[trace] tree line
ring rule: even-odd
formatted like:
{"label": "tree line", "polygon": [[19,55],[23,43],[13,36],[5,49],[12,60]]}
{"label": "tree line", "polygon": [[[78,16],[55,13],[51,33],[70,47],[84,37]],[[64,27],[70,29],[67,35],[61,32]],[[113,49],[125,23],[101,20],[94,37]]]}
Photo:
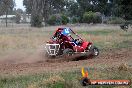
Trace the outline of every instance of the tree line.
{"label": "tree line", "polygon": [[[27,15],[28,14],[31,14],[31,26],[41,26],[43,21],[45,24],[46,25],[50,24],[53,25],[65,24],[68,22],[73,22],[71,23],[77,22],[82,23],[98,22],[96,23],[100,22],[101,18],[101,16],[110,17],[118,17],[122,19],[128,20],[132,20],[132,0],[23,0],[23,5],[25,6]],[[15,5],[14,0],[0,0],[0,15],[5,14],[6,14],[13,9],[14,5]]]}
{"label": "tree line", "polygon": [[10,14],[13,10],[15,3],[15,1],[13,0],[0,0],[0,15],[6,15],[6,27],[7,25],[7,16],[9,12]]}

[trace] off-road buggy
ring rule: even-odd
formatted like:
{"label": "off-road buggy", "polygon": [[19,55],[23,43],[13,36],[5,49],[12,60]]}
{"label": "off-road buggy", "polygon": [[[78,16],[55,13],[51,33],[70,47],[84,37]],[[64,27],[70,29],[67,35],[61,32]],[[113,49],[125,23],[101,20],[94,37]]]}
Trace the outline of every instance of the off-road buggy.
{"label": "off-road buggy", "polygon": [[80,54],[87,55],[97,56],[99,55],[99,51],[97,47],[93,46],[92,42],[89,42],[84,40],[72,30],[69,28],[58,28],[55,32],[53,36],[51,37],[50,41],[47,41],[46,46],[46,57],[53,57],[62,56],[67,57],[72,56],[76,54],[82,55]]}

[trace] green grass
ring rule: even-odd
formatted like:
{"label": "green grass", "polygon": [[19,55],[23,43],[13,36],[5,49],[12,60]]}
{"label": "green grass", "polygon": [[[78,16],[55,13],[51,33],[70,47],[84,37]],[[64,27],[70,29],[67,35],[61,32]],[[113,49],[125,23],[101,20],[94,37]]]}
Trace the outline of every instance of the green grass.
{"label": "green grass", "polygon": [[[43,74],[27,75],[23,76],[9,77],[11,76],[4,77],[0,77],[0,88],[84,88],[81,85],[80,80],[82,76],[81,75],[81,71],[79,70],[76,70],[69,72],[55,73]],[[107,70],[105,69],[97,69],[95,70],[94,68],[90,68],[89,74],[89,78],[92,79],[131,79],[132,81],[132,74],[128,69],[127,71],[123,70],[119,70],[116,68]],[[96,88],[115,88],[111,86],[99,86],[97,87],[93,87]],[[87,88],[93,88],[92,86],[90,87],[90,86]],[[132,86],[130,87],[128,88],[132,88]],[[119,88],[121,87],[116,87]]]}
{"label": "green grass", "polygon": [[15,76],[17,77],[10,76],[4,77],[0,77],[0,88],[19,88],[17,87],[22,88],[27,88],[27,86],[31,83],[36,82],[40,82],[50,76],[47,74],[38,74],[40,75],[36,74],[38,75],[34,75],[22,76]]}
{"label": "green grass", "polygon": [[132,40],[128,41],[130,40],[125,40],[120,43],[114,43],[116,44],[112,47],[119,48],[132,48]]}
{"label": "green grass", "polygon": [[[39,29],[36,29],[32,30],[12,30],[14,31],[8,30],[4,30],[0,31],[0,51],[1,49],[0,54],[2,56],[7,55],[11,52],[19,51],[20,49],[24,49],[28,51],[35,50],[40,46],[44,44],[47,40],[48,41],[53,34],[55,32],[51,31],[44,31]],[[92,31],[77,31],[78,34],[84,39],[88,41],[94,42],[93,43],[93,44],[101,49],[116,48],[124,48],[124,46],[128,47],[132,47],[128,45],[126,45],[131,43],[132,39],[131,32],[123,32],[118,30],[114,30],[102,29],[104,30]],[[129,43],[125,43],[122,41],[124,41],[131,42]]]}
{"label": "green grass", "polygon": [[106,30],[93,31],[80,31],[76,33],[80,34],[84,34],[97,35],[106,35],[117,32],[117,31],[110,30],[104,29]]}
{"label": "green grass", "polygon": [[[0,76],[0,88],[84,88],[80,85],[80,81],[79,80],[81,77],[80,69],[78,70],[69,72],[55,73],[48,73],[29,75],[15,76]],[[16,30],[18,31],[4,31],[3,29],[3,32],[0,32],[0,55],[1,57],[4,56],[8,55],[11,52],[17,52],[22,49],[26,54],[31,53],[29,54],[36,52],[35,50],[39,48],[38,47],[48,40],[49,40],[53,33],[53,31],[31,30],[33,31]],[[82,37],[88,41],[90,41],[101,50],[113,49],[124,48],[132,48],[132,36],[131,32],[124,32],[116,30],[110,30],[104,29],[106,30],[94,31],[78,31],[77,33]],[[94,68],[90,68],[90,70],[89,77],[92,79],[131,79],[132,81],[132,73],[129,71],[120,71],[116,69],[109,70],[105,69],[101,70],[99,69],[95,70]],[[87,87],[90,88],[121,88],[119,87],[109,87],[104,86],[100,87]],[[132,88],[132,86],[130,87],[131,88]]]}
{"label": "green grass", "polygon": [[122,34],[119,36],[128,37],[132,37],[132,32],[128,32],[130,33]]}
{"label": "green grass", "polygon": [[85,32],[85,31],[83,32],[79,32],[79,34],[85,36],[85,40],[86,38],[89,42],[89,40],[91,41],[92,39],[93,44],[98,47],[98,48],[102,50],[107,49],[111,49],[126,48],[132,48],[132,32],[121,32],[117,30],[101,30],[99,31],[91,31]]}

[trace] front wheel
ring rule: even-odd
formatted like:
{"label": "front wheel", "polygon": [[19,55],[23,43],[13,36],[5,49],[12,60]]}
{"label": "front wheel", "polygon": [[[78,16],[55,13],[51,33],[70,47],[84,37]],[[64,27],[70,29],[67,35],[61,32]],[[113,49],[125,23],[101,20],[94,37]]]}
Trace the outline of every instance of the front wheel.
{"label": "front wheel", "polygon": [[93,48],[92,46],[90,51],[93,56],[98,56],[99,54],[99,49],[98,48],[94,46]]}
{"label": "front wheel", "polygon": [[66,58],[73,55],[74,54],[73,50],[68,48],[69,49],[65,49],[63,52],[64,57]]}

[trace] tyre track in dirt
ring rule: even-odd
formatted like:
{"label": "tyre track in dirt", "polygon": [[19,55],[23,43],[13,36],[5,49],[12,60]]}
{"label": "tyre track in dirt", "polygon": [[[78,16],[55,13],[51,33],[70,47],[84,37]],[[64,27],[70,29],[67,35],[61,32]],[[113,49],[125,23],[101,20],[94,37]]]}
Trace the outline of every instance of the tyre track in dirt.
{"label": "tyre track in dirt", "polygon": [[102,51],[100,55],[97,57],[92,59],[88,59],[88,57],[86,60],[72,61],[66,60],[63,58],[58,60],[54,60],[46,61],[44,60],[36,62],[30,63],[5,63],[7,62],[3,63],[0,63],[0,74],[3,75],[14,75],[18,74],[16,75],[31,74],[47,72],[53,72],[66,71],[74,69],[83,67],[100,68],[106,68],[119,66],[120,64],[124,63],[132,65],[132,64],[129,63],[132,63],[132,50],[130,49],[120,49],[118,50],[112,50]]}

